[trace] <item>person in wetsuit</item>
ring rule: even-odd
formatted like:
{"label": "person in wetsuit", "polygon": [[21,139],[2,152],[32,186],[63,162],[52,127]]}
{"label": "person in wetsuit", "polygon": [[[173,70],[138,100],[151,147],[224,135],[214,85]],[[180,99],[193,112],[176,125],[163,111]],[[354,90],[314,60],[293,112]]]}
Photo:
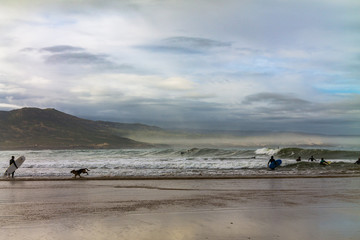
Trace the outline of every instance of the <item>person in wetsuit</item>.
{"label": "person in wetsuit", "polygon": [[324,158],[321,158],[320,165],[329,165],[329,162],[325,161]]}
{"label": "person in wetsuit", "polygon": [[[276,166],[277,164],[273,156],[272,155],[268,162],[268,168],[270,164],[274,162]],[[272,170],[274,169],[272,168],[271,168]]]}
{"label": "person in wetsuit", "polygon": [[[15,159],[13,155],[10,160],[9,165],[14,164],[17,170],[17,168],[18,168],[15,162]],[[12,178],[14,178],[14,176],[15,170],[12,174]]]}

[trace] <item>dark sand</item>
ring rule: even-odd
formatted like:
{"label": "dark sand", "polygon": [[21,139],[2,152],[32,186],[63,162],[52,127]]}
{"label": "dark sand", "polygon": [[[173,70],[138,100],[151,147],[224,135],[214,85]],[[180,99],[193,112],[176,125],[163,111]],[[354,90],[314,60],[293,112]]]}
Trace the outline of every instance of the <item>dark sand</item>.
{"label": "dark sand", "polygon": [[351,178],[286,178],[218,179],[138,180],[118,180],[28,181],[24,180],[8,181],[0,181],[0,239],[23,240],[28,239],[84,239],[181,240],[195,240],[204,239],[223,240],[256,239],[297,240],[318,239],[327,240],[360,239],[360,177]]}

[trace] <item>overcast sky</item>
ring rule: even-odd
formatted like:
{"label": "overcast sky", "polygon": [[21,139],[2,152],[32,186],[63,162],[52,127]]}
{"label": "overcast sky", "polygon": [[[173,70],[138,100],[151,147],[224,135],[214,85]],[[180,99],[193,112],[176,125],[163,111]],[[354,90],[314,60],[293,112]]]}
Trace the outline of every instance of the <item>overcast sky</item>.
{"label": "overcast sky", "polygon": [[159,0],[89,0],[85,1],[69,0],[0,0],[0,110],[10,110],[25,107],[54,108],[70,114],[95,120],[106,120],[124,122],[137,122],[165,127],[281,131],[297,131],[332,134],[360,134],[360,0],[352,0]]}

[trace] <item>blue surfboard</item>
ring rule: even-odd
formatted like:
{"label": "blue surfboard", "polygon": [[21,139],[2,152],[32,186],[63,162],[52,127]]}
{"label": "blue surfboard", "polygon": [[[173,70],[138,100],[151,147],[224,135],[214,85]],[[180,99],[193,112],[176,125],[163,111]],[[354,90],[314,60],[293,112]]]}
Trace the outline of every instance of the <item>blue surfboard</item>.
{"label": "blue surfboard", "polygon": [[283,160],[277,159],[276,161],[269,164],[269,168],[271,169],[275,169],[277,167],[281,165],[282,161]]}

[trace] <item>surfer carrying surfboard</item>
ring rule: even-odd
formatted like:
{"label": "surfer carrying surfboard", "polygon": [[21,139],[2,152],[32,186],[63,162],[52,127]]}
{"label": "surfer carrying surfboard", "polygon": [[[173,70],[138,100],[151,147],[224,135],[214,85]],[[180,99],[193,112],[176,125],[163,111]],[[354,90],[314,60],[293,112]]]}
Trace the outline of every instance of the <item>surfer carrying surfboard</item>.
{"label": "surfer carrying surfboard", "polygon": [[[12,156],[9,163],[9,167],[11,164],[15,164],[13,165],[17,168],[16,169],[18,168],[16,164],[14,156]],[[13,179],[14,177],[14,175],[15,171],[11,173],[12,177]]]}
{"label": "surfer carrying surfboard", "polygon": [[277,164],[276,161],[272,155],[268,162],[268,168],[270,164],[273,163],[274,163],[276,167]]}
{"label": "surfer carrying surfboard", "polygon": [[281,159],[277,159],[276,161],[272,155],[270,159],[268,162],[268,169],[269,167],[272,171],[273,170],[277,167],[281,165],[282,161]]}
{"label": "surfer carrying surfboard", "polygon": [[10,165],[6,170],[4,174],[4,176],[5,176],[9,177],[11,174],[13,179],[14,177],[14,172],[22,165],[25,160],[25,157],[23,156],[21,156],[15,160],[14,156],[12,156],[9,163],[10,163]]}

